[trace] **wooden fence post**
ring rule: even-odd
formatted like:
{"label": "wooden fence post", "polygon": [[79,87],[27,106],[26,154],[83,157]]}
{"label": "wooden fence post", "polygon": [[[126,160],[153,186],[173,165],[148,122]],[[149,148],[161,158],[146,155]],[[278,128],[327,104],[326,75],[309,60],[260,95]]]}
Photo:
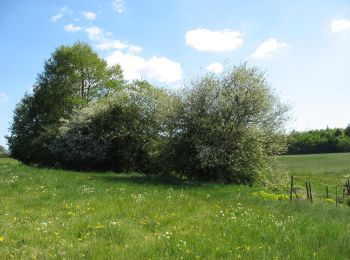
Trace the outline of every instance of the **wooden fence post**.
{"label": "wooden fence post", "polygon": [[336,206],[338,206],[337,195],[337,185],[336,188],[336,195],[335,196]]}
{"label": "wooden fence post", "polygon": [[291,178],[291,182],[290,193],[290,204],[292,201],[293,191],[294,187],[293,189],[294,182],[294,178],[292,174]]}
{"label": "wooden fence post", "polygon": [[305,182],[306,187],[307,199],[308,201],[309,199],[309,193],[308,184],[309,183]]}
{"label": "wooden fence post", "polygon": [[310,199],[311,203],[313,203],[312,193],[311,184],[309,181],[308,185],[309,183],[309,187]]}

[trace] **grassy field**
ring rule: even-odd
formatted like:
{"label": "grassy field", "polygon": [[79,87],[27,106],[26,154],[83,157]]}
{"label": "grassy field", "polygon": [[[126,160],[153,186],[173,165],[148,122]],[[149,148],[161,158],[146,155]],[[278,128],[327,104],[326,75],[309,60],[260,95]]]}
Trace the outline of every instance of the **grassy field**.
{"label": "grassy field", "polygon": [[305,183],[306,181],[310,182],[312,186],[312,190],[316,197],[325,199],[327,186],[328,186],[328,191],[329,197],[335,200],[336,193],[335,186],[338,186],[337,191],[340,201],[342,198],[343,187],[346,180],[350,179],[350,153],[334,153],[332,154],[320,154],[280,156],[278,159],[287,170],[289,174],[295,176],[295,183],[299,194],[306,197],[306,192]]}
{"label": "grassy field", "polygon": [[[334,204],[320,200],[313,204],[302,202],[289,204],[287,194],[273,194],[258,187],[249,188],[244,186],[232,185],[182,183],[160,178],[145,177],[137,174],[93,173],[81,173],[31,167],[25,166],[12,159],[0,159],[0,259],[60,259],[64,258],[69,259],[162,259],[166,258],[183,259],[350,259],[350,208],[342,205],[336,208]],[[350,154],[345,154],[334,155],[286,156],[278,158],[293,175],[323,176],[346,175],[350,173]]]}

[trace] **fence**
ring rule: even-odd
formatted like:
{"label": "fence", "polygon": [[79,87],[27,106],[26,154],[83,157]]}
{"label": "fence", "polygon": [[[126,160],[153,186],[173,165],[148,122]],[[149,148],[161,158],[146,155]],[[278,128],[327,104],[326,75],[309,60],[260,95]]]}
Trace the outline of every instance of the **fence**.
{"label": "fence", "polygon": [[[350,196],[350,180],[345,178],[331,178],[323,177],[323,178],[308,176],[291,176],[290,195],[290,202],[294,201],[293,200],[293,194],[297,200],[303,199],[305,193],[306,197],[306,200],[313,204],[314,198],[319,198],[328,199],[330,202],[333,196],[335,203],[337,207],[339,203],[345,202],[348,196]],[[312,183],[316,183],[319,186],[324,187],[324,192],[319,193],[313,192],[311,183],[310,179],[313,179]],[[303,189],[299,189],[299,190],[295,188],[295,179],[299,180],[305,184],[305,192],[304,194]],[[337,184],[329,184],[323,182],[329,180],[334,181],[336,179]],[[334,191],[336,193],[331,193],[330,191]],[[340,196],[339,192],[343,192]],[[342,182],[344,184],[338,184]]]}

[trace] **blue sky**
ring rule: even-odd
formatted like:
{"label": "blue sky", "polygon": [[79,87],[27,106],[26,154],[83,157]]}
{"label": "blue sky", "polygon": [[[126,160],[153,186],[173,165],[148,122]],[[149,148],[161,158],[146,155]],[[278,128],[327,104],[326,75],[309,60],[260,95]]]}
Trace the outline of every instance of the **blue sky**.
{"label": "blue sky", "polygon": [[12,119],[14,108],[26,91],[30,91],[38,73],[42,72],[44,62],[59,45],[72,44],[77,40],[88,42],[110,64],[121,63],[127,79],[144,78],[159,86],[178,88],[193,76],[200,75],[208,71],[220,73],[224,64],[239,64],[246,61],[251,65],[257,65],[265,71],[269,82],[281,99],[291,105],[294,120],[290,124],[290,129],[304,130],[331,127],[344,127],[350,123],[350,73],[349,69],[350,57],[350,1],[299,1],[267,0],[263,1],[201,0],[153,0],[147,1],[125,0],[43,1],[45,0],[21,1],[0,1],[0,145],[6,145],[5,137]]}

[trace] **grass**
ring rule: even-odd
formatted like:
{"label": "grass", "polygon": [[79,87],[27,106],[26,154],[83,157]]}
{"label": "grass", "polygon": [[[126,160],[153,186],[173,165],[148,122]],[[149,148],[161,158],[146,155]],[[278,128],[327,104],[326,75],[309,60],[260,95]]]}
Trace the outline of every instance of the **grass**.
{"label": "grass", "polygon": [[[312,204],[303,202],[290,204],[285,198],[285,194],[274,194],[261,188],[232,185],[181,183],[167,179],[143,176],[138,174],[92,173],[73,172],[24,166],[13,159],[0,159],[0,255],[2,259],[91,259],[197,259],[347,259],[350,255],[350,208],[345,206],[335,207],[333,203],[319,202]],[[323,175],[323,171],[303,171],[303,166],[299,163],[305,157],[282,157],[278,159],[294,173],[309,174],[313,176]],[[343,170],[336,168],[340,164],[335,162],[333,168],[326,164],[322,166],[329,177],[333,174],[343,174]],[[345,172],[347,156],[339,160]],[[304,161],[304,168],[315,160],[310,158]],[[314,164],[315,167],[320,166],[319,162]],[[339,158],[335,154],[334,161]]]}
{"label": "grass", "polygon": [[[350,179],[350,153],[332,153],[330,154],[321,154],[299,155],[280,156],[278,159],[291,175],[295,176],[295,184],[298,190],[298,194],[305,197],[306,193],[305,182],[310,182],[311,184],[313,193],[320,199],[324,199],[326,196],[327,185],[329,197],[335,201],[336,193],[337,192],[339,201],[342,201],[343,187],[347,179]],[[338,186],[336,191],[335,186]]]}

